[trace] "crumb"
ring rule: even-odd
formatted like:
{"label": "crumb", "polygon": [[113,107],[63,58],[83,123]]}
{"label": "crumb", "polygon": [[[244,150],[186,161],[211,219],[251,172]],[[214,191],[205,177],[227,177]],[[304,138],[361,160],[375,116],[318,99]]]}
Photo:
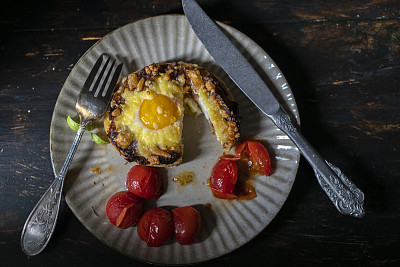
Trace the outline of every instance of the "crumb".
{"label": "crumb", "polygon": [[209,203],[207,203],[204,205],[204,207],[209,209],[213,206]]}
{"label": "crumb", "polygon": [[102,187],[104,187],[104,183],[102,183]]}
{"label": "crumb", "polygon": [[95,182],[91,182],[91,183],[94,187],[95,183]]}
{"label": "crumb", "polygon": [[177,182],[181,185],[185,185],[190,183],[193,182],[194,178],[194,172],[189,172],[185,171],[175,176],[172,180],[173,182]]}
{"label": "crumb", "polygon": [[98,167],[93,167],[89,169],[91,170],[90,171],[94,173],[101,174],[101,169]]}

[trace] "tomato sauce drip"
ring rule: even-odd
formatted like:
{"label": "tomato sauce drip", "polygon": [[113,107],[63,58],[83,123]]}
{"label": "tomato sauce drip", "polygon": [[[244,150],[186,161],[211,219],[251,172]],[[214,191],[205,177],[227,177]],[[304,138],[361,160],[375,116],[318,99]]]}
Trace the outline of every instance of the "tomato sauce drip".
{"label": "tomato sauce drip", "polygon": [[257,198],[257,194],[253,186],[248,183],[251,181],[245,181],[239,180],[236,185],[236,193],[238,196],[237,200],[250,200],[255,198],[256,196]]}

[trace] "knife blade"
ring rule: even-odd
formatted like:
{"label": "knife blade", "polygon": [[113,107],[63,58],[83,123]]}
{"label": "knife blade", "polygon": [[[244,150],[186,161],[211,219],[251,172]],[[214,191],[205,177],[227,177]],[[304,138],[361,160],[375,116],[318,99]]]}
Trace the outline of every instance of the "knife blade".
{"label": "knife blade", "polygon": [[278,110],[280,105],[278,101],[261,78],[239,50],[213,21],[200,7],[195,1],[183,1],[183,6],[185,14],[192,28],[198,37],[215,60],[230,77],[240,89],[245,88],[257,88],[257,90],[242,90],[247,97],[265,114],[272,114]]}
{"label": "knife blade", "polygon": [[365,213],[364,208],[364,193],[358,188],[342,173],[340,169],[322,158],[318,153],[302,135],[295,125],[292,122],[290,117],[283,109],[274,95],[250,63],[222,30],[204,11],[195,0],[182,0],[182,4],[185,15],[191,27],[208,52],[241,90],[258,108],[274,122],[277,127],[287,134],[313,168],[318,181],[324,191],[340,213],[356,217],[363,217]]}

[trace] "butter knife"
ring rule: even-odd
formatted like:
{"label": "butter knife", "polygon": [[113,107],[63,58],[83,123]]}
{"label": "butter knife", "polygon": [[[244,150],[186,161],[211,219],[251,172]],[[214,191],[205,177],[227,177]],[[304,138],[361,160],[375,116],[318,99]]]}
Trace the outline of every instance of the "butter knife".
{"label": "butter knife", "polygon": [[210,54],[235,83],[252,102],[267,116],[274,122],[277,127],[287,134],[313,168],[318,181],[324,191],[340,213],[356,217],[363,217],[365,213],[364,208],[364,195],[362,191],[342,173],[340,169],[322,158],[306,139],[302,135],[287,113],[283,109],[276,98],[265,83],[252,66],[220,28],[202,9],[196,1],[192,0],[182,0],[182,4],[185,15],[194,32]]}

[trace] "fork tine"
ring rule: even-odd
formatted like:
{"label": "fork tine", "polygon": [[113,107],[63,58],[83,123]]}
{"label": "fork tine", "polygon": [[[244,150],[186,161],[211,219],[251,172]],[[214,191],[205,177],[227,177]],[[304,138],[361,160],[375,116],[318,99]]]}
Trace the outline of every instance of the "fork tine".
{"label": "fork tine", "polygon": [[113,71],[116,60],[115,58],[111,65],[107,74],[102,85],[102,86],[99,91],[99,95],[103,96],[104,92],[103,92],[106,85],[109,79],[111,72]]}
{"label": "fork tine", "polygon": [[103,55],[100,55],[100,56],[97,60],[84,84],[82,88],[82,91],[89,91],[91,85],[95,77],[97,72],[99,69],[103,59]]}
{"label": "fork tine", "polygon": [[111,100],[111,94],[113,93],[115,85],[116,85],[118,79],[122,69],[123,65],[123,63],[120,63],[117,67],[113,75],[111,82],[110,82],[106,92],[105,98]]}
{"label": "fork tine", "polygon": [[97,89],[107,67],[110,60],[110,58],[108,58],[101,71],[94,85],[92,90],[95,95],[97,90]]}

